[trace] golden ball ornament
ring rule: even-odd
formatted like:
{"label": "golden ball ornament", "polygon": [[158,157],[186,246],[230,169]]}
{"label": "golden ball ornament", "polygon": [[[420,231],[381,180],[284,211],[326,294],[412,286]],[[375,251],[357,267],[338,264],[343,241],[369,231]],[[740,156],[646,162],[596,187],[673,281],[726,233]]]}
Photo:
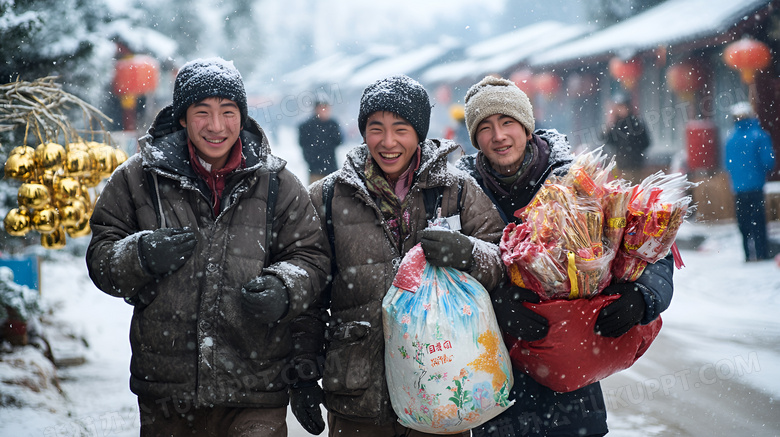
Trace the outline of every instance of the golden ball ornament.
{"label": "golden ball ornament", "polygon": [[35,230],[41,233],[49,233],[55,231],[60,225],[60,217],[58,211],[53,207],[49,206],[42,209],[34,211],[32,217],[32,225]]}
{"label": "golden ball ornament", "polygon": [[104,178],[110,175],[117,166],[117,161],[116,156],[112,147],[105,145],[101,145],[90,149],[89,153],[92,158],[92,175],[97,174]]}
{"label": "golden ball ornament", "polygon": [[71,204],[67,204],[58,208],[58,211],[60,220],[60,224],[65,227],[73,227],[77,225],[83,220],[84,210],[83,206],[79,206]]}
{"label": "golden ball ornament", "polygon": [[35,150],[35,162],[38,167],[43,170],[57,171],[61,169],[65,158],[65,149],[62,145],[55,143],[45,143],[38,146]]}
{"label": "golden ball ornament", "polygon": [[9,154],[9,156],[14,155],[28,155],[32,157],[34,157],[35,151],[35,149],[31,147],[27,146],[18,146],[14,148],[13,148]]}
{"label": "golden ball ornament", "polygon": [[8,212],[4,220],[4,225],[6,232],[10,235],[20,237],[26,235],[31,229],[31,221],[29,213],[26,209],[18,208],[14,208]]}
{"label": "golden ball ornament", "polygon": [[26,181],[34,177],[36,166],[33,154],[10,154],[5,164],[4,171],[6,178],[11,178],[23,181]]}
{"label": "golden ball ornament", "polygon": [[79,196],[81,192],[81,183],[76,178],[70,177],[62,177],[57,180],[57,183],[54,187],[54,195],[56,199],[63,200],[70,200]]}
{"label": "golden ball ornament", "polygon": [[41,244],[44,248],[51,249],[60,249],[66,246],[66,235],[64,229],[59,227],[49,233],[43,234],[41,236]]}
{"label": "golden ball ornament", "polygon": [[70,227],[66,227],[65,229],[67,233],[70,237],[75,238],[86,236],[91,233],[91,228],[89,224],[89,219],[83,218],[81,222],[74,226]]}
{"label": "golden ball ornament", "polygon": [[82,150],[69,150],[66,154],[64,165],[65,172],[70,175],[75,177],[79,177],[88,175],[92,168],[92,160],[90,155],[86,149]]}
{"label": "golden ball ornament", "polygon": [[90,149],[89,145],[83,140],[79,140],[74,142],[67,145],[67,150],[68,152],[75,151],[82,151],[86,152]]}
{"label": "golden ball ornament", "polygon": [[32,209],[39,209],[50,203],[51,197],[48,189],[44,184],[30,183],[24,183],[19,188],[17,194],[17,199],[18,205]]}

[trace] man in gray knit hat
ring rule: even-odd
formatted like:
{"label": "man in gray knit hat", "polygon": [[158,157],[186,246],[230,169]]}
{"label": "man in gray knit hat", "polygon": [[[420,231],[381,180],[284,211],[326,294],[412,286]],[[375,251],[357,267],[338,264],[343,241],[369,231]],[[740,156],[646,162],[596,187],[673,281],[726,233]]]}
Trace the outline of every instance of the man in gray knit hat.
{"label": "man in gray knit hat", "polygon": [[121,297],[135,306],[129,334],[132,349],[130,388],[138,397],[142,436],[182,435],[287,436],[286,416],[288,403],[307,431],[321,433],[325,423],[309,417],[318,376],[314,362],[317,353],[292,334],[303,313],[318,300],[330,269],[327,241],[305,187],[285,166],[285,161],[271,155],[267,138],[258,124],[247,115],[246,95],[241,76],[232,63],[218,58],[192,60],[180,69],[174,85],[173,104],[163,109],[139,144],[141,150],[116,170],[98,198],[90,223],[93,233],[86,257],[90,275],[96,286],[111,296]]}
{"label": "man in gray knit hat", "polygon": [[[466,122],[473,145],[479,150],[478,154],[462,157],[457,166],[470,173],[497,207],[505,223],[516,220],[513,212],[526,206],[550,175],[566,175],[572,161],[569,143],[565,136],[554,130],[535,130],[532,103],[524,93],[510,80],[488,76],[468,90],[465,99]],[[522,370],[516,367],[510,398],[515,404],[493,420],[472,430],[472,436],[543,436],[560,435],[601,436],[607,432],[606,411],[602,391],[598,382],[568,393],[559,393],[538,383]],[[672,260],[671,256],[649,266],[635,283],[611,284],[602,292],[606,294],[621,294],[619,298],[602,310],[596,322],[595,334],[610,337],[619,337],[637,324],[651,323],[669,305],[672,295]],[[542,340],[547,334],[550,321],[525,306],[524,302],[540,302],[539,296],[532,291],[506,283],[496,288],[491,294],[497,319],[507,339],[516,338],[518,342],[506,341],[509,349],[521,340],[530,341]]]}

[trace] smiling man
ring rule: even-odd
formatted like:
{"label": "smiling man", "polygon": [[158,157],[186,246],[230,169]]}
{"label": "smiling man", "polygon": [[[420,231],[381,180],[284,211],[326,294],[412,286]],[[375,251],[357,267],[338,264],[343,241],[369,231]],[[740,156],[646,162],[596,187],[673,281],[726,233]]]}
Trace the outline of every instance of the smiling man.
{"label": "smiling man", "polygon": [[[384,368],[384,341],[381,302],[390,287],[401,259],[416,244],[421,243],[427,261],[435,265],[452,267],[468,272],[489,289],[503,279],[503,266],[498,255],[497,243],[503,226],[497,211],[472,178],[462,172],[453,171],[447,160],[448,154],[458,147],[453,141],[427,139],[431,110],[427,92],[418,82],[406,76],[400,75],[379,80],[365,88],[360,102],[358,126],[366,144],[351,149],[342,168],[309,187],[313,203],[321,211],[320,218],[324,223],[330,215],[332,226],[333,261],[337,266],[326,303],[330,312],[330,341],[325,345],[326,355],[323,377],[324,403],[328,411],[329,435],[337,437],[382,436],[386,437],[430,435],[401,426],[392,408]],[[429,229],[427,211],[440,207],[441,217],[459,218],[460,230]],[[320,416],[319,405],[312,405],[311,414]],[[322,198],[326,192],[333,193],[329,200]]]}
{"label": "smiling man", "polygon": [[306,190],[281,159],[271,155],[267,138],[258,124],[247,115],[247,100],[242,78],[231,62],[218,58],[192,60],[181,68],[174,83],[173,104],[161,110],[146,135],[139,140],[140,151],[115,171],[99,197],[90,221],[93,234],[86,256],[91,279],[104,293],[123,298],[135,306],[130,329],[132,352],[130,388],[138,397],[142,437],[163,435],[242,436],[287,436],[286,417],[289,398],[297,415],[307,395],[296,387],[317,376],[294,371],[317,352],[296,344],[291,327],[319,297],[330,268],[325,236]]}
{"label": "smiling man", "polygon": [[[498,209],[505,222],[517,221],[514,212],[528,204],[550,175],[566,175],[573,160],[567,138],[555,130],[536,130],[531,102],[525,93],[509,80],[488,76],[470,88],[465,97],[466,123],[474,146],[478,149],[478,153],[460,158],[457,166],[473,176]],[[598,382],[568,393],[559,393],[537,382],[517,366],[513,371],[514,383],[509,399],[515,401],[514,405],[494,419],[472,430],[473,437],[494,436],[602,436],[607,432],[606,411],[602,390]],[[617,338],[639,323],[648,324],[669,306],[672,296],[672,260],[670,256],[647,267],[636,283],[612,284],[603,290],[603,294],[621,294],[620,298],[602,310],[594,328],[597,334]],[[502,330],[514,338],[529,341],[539,340],[547,336],[549,321],[523,304],[527,301],[538,303],[540,298],[533,291],[504,283],[491,292],[497,319]]]}

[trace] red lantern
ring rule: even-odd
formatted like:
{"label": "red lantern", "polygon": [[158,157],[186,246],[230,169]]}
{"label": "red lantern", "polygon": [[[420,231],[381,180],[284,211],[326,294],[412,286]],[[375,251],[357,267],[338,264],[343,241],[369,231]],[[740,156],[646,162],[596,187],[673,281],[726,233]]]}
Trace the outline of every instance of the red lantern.
{"label": "red lantern", "polygon": [[534,81],[534,76],[532,71],[528,69],[522,69],[516,71],[510,75],[510,80],[516,84],[520,89],[526,93],[529,98],[532,99],[535,90]]}
{"label": "red lantern", "polygon": [[535,77],[534,82],[534,86],[537,91],[540,92],[549,98],[558,92],[561,86],[561,79],[556,75],[552,73],[548,72],[543,72]]}
{"label": "red lantern", "polygon": [[634,58],[627,61],[624,61],[614,56],[610,61],[608,66],[610,74],[618,81],[622,83],[627,90],[633,90],[642,74],[642,65],[639,58]]}
{"label": "red lantern", "polygon": [[748,37],[745,37],[726,46],[723,55],[724,60],[727,66],[740,71],[743,81],[747,84],[753,84],[756,71],[765,69],[771,63],[771,53],[769,48],[766,44]]}
{"label": "red lantern", "polygon": [[666,80],[670,89],[684,99],[690,100],[695,92],[700,90],[704,85],[706,81],[706,72],[703,70],[698,62],[686,61],[672,66],[666,71]]}
{"label": "red lantern", "polygon": [[148,93],[155,90],[157,86],[159,77],[159,64],[154,58],[144,55],[136,55],[117,61],[115,69],[114,88],[115,93],[120,96],[131,95],[135,96]]}

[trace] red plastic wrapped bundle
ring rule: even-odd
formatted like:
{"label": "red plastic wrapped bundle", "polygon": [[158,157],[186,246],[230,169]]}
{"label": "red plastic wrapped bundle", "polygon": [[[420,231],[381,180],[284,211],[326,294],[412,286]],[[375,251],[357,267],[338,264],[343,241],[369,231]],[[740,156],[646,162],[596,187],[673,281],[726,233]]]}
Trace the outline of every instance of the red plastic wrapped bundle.
{"label": "red plastic wrapped bundle", "polygon": [[627,210],[626,227],[621,248],[618,252],[612,266],[613,275],[620,282],[632,281],[639,277],[648,263],[653,263],[664,257],[672,248],[677,232],[688,213],[691,197],[685,193],[695,184],[688,182],[684,175],[678,174],[666,175],[660,172],[650,176],[633,188]]}

